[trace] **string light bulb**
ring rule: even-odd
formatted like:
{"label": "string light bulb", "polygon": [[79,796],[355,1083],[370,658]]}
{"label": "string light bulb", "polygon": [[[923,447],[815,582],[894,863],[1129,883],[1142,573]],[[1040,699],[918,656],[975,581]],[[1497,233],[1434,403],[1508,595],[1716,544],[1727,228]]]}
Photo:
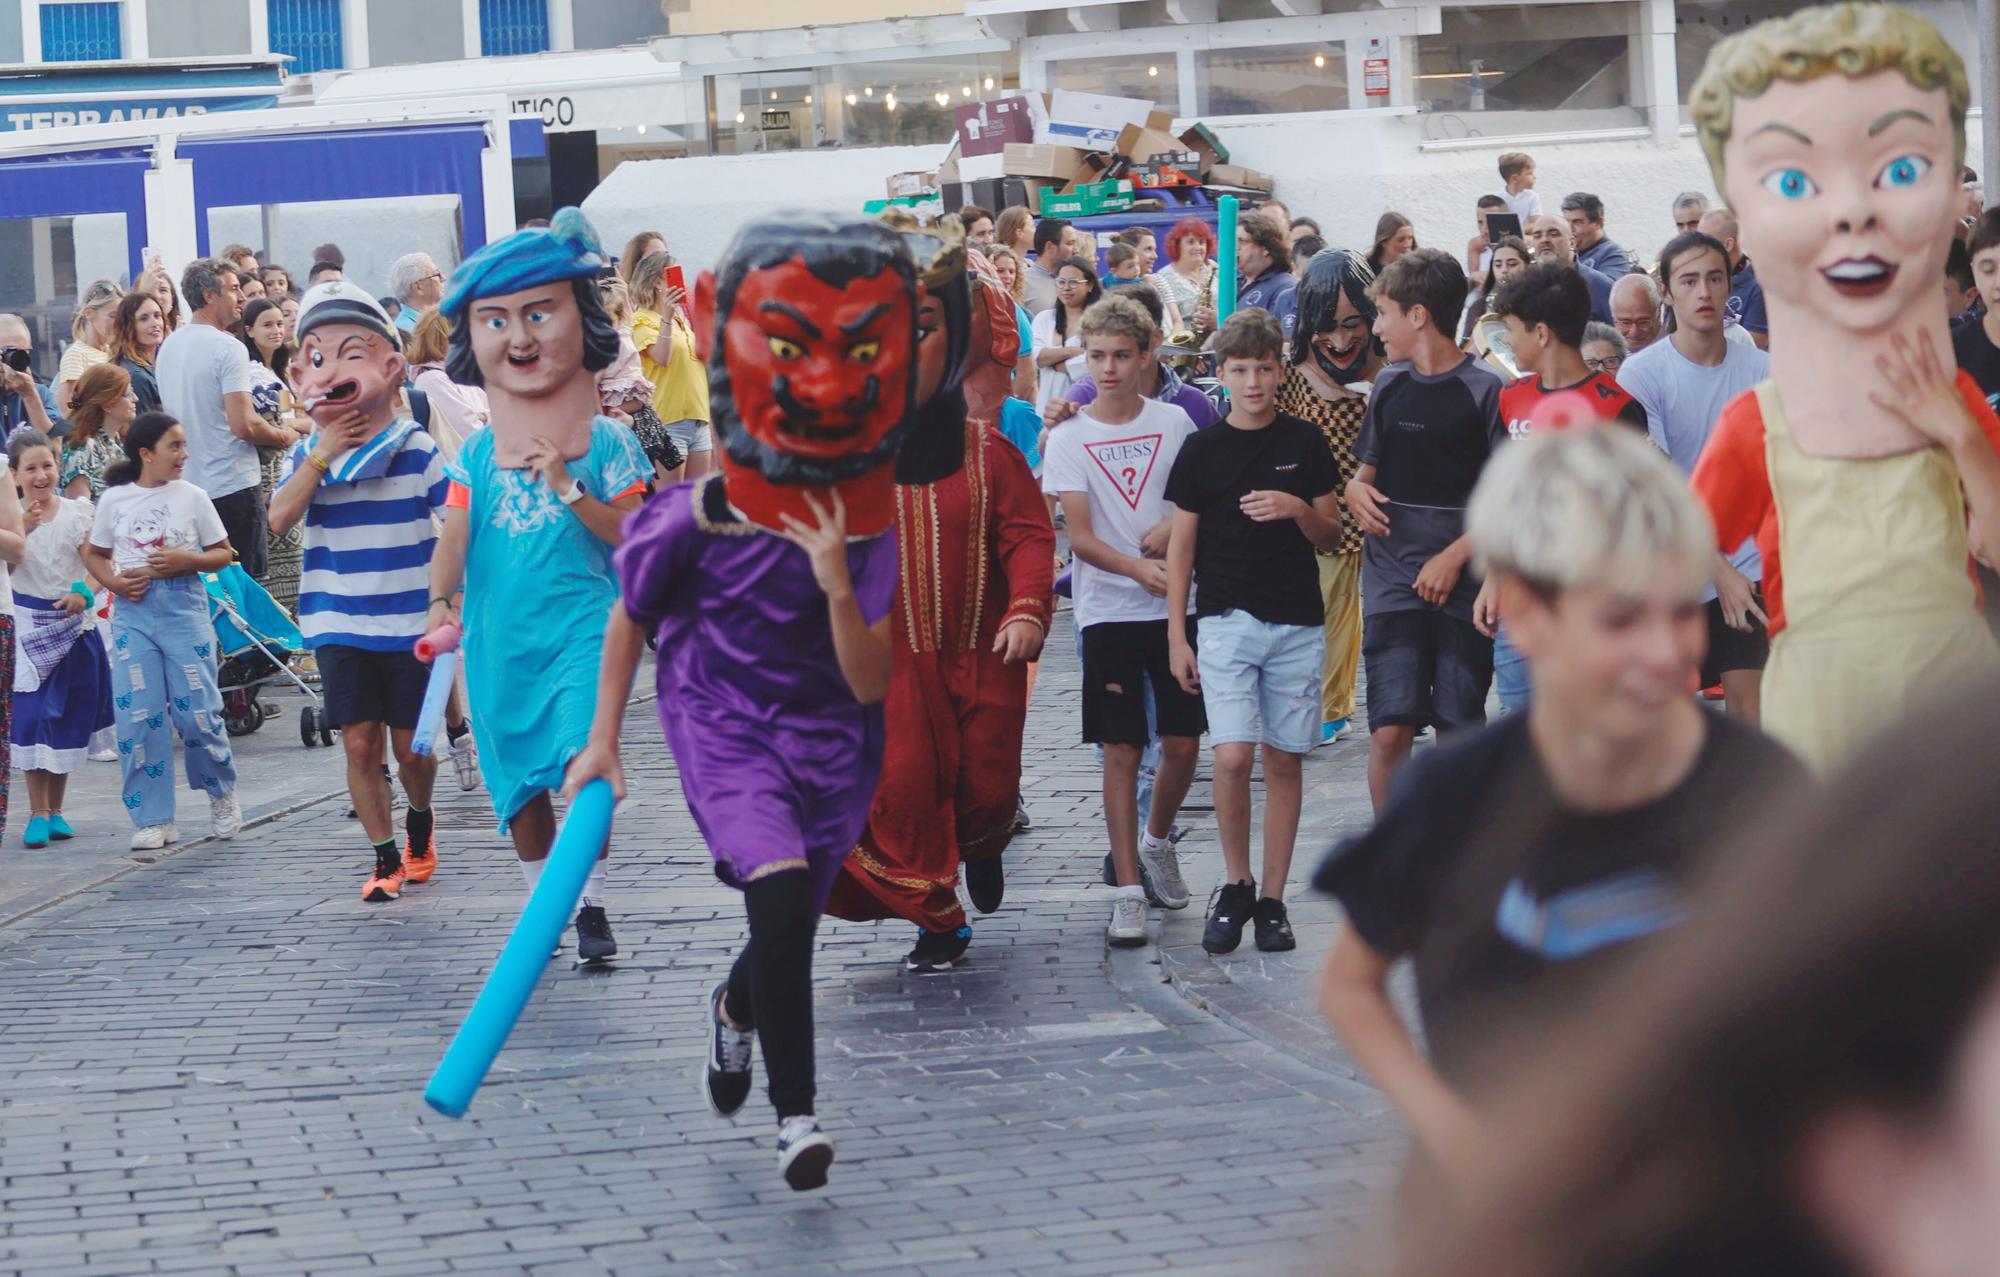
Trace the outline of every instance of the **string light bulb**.
{"label": "string light bulb", "polygon": [[735,116],[735,122],[740,125],[744,123],[746,118],[744,111],[739,110]]}
{"label": "string light bulb", "polygon": [[845,103],[849,106],[855,106],[858,101],[857,95],[853,93],[848,93],[845,97]]}
{"label": "string light bulb", "polygon": [[1149,65],[1147,69],[1147,73],[1149,77],[1157,77],[1159,73],[1159,69],[1157,65]]}
{"label": "string light bulb", "polygon": [[989,76],[983,80],[983,85],[986,90],[990,91],[994,88],[995,84],[993,77]]}
{"label": "string light bulb", "polygon": [[887,110],[892,112],[896,109],[897,103],[895,94],[893,90],[885,96],[885,106]]}
{"label": "string light bulb", "polygon": [[865,96],[872,98],[873,96],[872,84],[868,86],[865,86],[863,92]]}
{"label": "string light bulb", "polygon": [[1321,54],[1315,54],[1313,60],[1315,68],[1324,68],[1326,61],[1325,56],[1322,52]]}

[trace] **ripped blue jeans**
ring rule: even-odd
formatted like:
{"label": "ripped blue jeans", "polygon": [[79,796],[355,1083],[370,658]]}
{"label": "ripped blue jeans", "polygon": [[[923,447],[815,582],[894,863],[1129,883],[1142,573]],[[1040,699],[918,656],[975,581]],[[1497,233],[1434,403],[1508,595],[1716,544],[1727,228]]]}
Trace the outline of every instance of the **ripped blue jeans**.
{"label": "ripped blue jeans", "polygon": [[138,828],[173,822],[175,813],[173,732],[180,733],[189,788],[219,798],[234,791],[236,776],[217,683],[218,653],[205,590],[198,575],[154,581],[140,602],[118,599],[112,608],[110,656],[123,803]]}

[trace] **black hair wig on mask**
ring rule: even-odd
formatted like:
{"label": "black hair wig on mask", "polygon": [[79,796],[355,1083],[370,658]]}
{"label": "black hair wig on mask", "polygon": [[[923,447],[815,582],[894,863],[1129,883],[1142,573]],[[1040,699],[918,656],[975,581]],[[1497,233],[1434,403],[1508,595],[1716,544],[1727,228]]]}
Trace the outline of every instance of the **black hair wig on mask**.
{"label": "black hair wig on mask", "polygon": [[[836,288],[892,270],[914,298],[917,287],[917,267],[901,234],[879,221],[810,211],[785,211],[758,218],[742,225],[726,251],[716,283],[714,334],[708,366],[712,425],[732,461],[755,470],[772,482],[823,486],[865,474],[894,459],[915,427],[915,369],[910,369],[901,419],[870,452],[829,459],[808,458],[782,451],[753,437],[743,426],[735,408],[732,383],[726,363],[726,332],[739,290],[748,275],[798,259],[815,278]],[[917,336],[913,304],[910,349],[915,352]]]}
{"label": "black hair wig on mask", "polygon": [[[1336,381],[1345,382],[1353,371],[1335,366],[1311,344],[1316,334],[1333,328],[1343,292],[1371,331],[1379,310],[1369,290],[1376,276],[1364,255],[1347,248],[1329,248],[1313,256],[1301,274],[1296,297],[1297,312],[1290,362],[1296,366],[1312,356],[1320,368]],[[1377,358],[1386,353],[1379,340],[1370,336],[1370,343]]]}
{"label": "black hair wig on mask", "polygon": [[[605,306],[595,278],[580,277],[568,281],[581,315],[584,348],[583,367],[590,372],[599,372],[615,363],[620,351],[619,335],[615,322]],[[477,304],[475,299],[452,320],[445,370],[449,380],[461,385],[484,386],[472,349],[470,327]]]}
{"label": "black hair wig on mask", "polygon": [[896,481],[903,484],[934,483],[962,468],[967,408],[962,386],[970,364],[972,288],[962,241],[949,241],[925,232],[903,232],[925,291],[940,302],[944,313],[942,328],[926,334],[919,323],[919,342],[946,341],[945,364],[941,381],[929,400],[915,406],[916,424],[896,456]]}

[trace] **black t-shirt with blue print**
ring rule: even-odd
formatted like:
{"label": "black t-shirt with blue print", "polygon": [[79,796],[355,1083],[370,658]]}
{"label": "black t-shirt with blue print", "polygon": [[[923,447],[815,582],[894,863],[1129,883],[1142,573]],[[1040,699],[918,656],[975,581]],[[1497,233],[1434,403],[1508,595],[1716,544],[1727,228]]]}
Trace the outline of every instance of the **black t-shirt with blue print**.
{"label": "black t-shirt with blue print", "polygon": [[1538,1007],[1571,1007],[1580,982],[1597,976],[1643,940],[1674,927],[1686,913],[1688,887],[1704,856],[1746,827],[1752,815],[1807,779],[1796,759],[1768,737],[1719,714],[1707,715],[1707,737],[1689,775],[1660,799],[1623,812],[1578,812],[1560,803],[1530,743],[1527,714],[1516,714],[1419,754],[1404,771],[1373,830],[1336,846],[1316,873],[1314,886],[1337,897],[1359,936],[1381,955],[1413,959],[1420,1014],[1434,1063],[1445,1078],[1460,1085],[1479,1072],[1483,1050],[1513,1036]]}

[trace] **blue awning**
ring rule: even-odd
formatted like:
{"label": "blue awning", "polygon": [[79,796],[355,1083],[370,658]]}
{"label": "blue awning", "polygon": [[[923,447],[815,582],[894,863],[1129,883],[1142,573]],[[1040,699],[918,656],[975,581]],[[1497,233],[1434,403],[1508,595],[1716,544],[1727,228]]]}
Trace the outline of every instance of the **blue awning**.
{"label": "blue awning", "polygon": [[179,155],[193,162],[198,250],[209,253],[208,213],[211,208],[422,195],[459,195],[464,249],[468,254],[487,242],[481,158],[487,143],[483,124],[452,124],[259,137],[183,138],[178,145]]}
{"label": "blue awning", "polygon": [[510,139],[512,155],[515,160],[547,157],[546,139],[543,121],[537,117],[518,117],[510,120]]}
{"label": "blue awning", "polygon": [[130,147],[85,152],[0,159],[0,220],[107,213],[125,213],[129,264],[135,275],[141,267],[141,251],[148,237],[143,179],[151,167],[150,148]]}

